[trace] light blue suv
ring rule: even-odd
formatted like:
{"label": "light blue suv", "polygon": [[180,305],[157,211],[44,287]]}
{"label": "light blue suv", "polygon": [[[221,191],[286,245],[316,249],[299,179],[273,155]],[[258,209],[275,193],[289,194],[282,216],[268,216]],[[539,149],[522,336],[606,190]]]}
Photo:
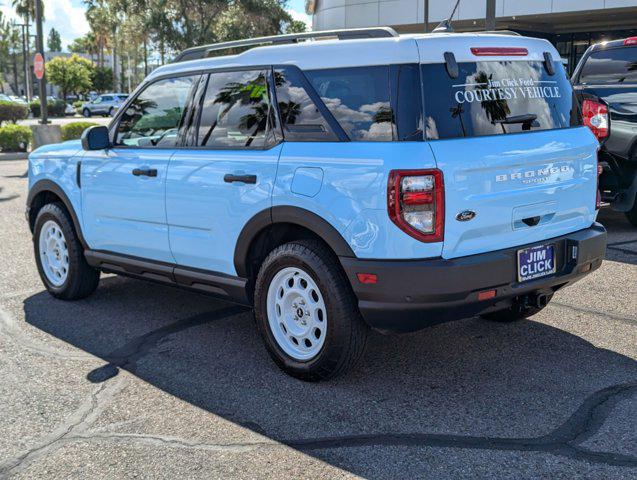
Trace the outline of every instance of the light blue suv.
{"label": "light blue suv", "polygon": [[[155,70],[128,99],[108,127],[91,127],[79,140],[41,147],[30,155],[27,217],[34,236],[35,257],[44,285],[53,296],[72,301],[95,291],[102,271],[183,287],[254,308],[257,326],[274,361],[286,372],[304,380],[321,380],[347,371],[362,354],[370,327],[383,332],[408,332],[442,322],[479,315],[499,322],[526,318],[546,306],[554,292],[599,268],[605,251],[606,231],[597,221],[597,140],[582,123],[574,95],[556,50],[544,40],[508,35],[480,34],[397,35],[392,29],[366,29],[352,31],[318,32],[200,47],[183,52],[180,61]],[[241,47],[241,54],[210,57],[210,52]]]}
{"label": "light blue suv", "polygon": [[120,93],[107,93],[99,96],[93,100],[82,105],[81,113],[85,117],[90,117],[93,115],[114,116],[121,105],[125,102],[128,97],[128,94]]}

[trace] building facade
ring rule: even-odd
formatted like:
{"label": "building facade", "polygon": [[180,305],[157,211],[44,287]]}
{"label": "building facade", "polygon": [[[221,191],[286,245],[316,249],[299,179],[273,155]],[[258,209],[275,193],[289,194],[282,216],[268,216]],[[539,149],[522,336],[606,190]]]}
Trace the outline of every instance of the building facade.
{"label": "building facade", "polygon": [[[562,56],[570,73],[590,44],[637,35],[637,0],[496,0],[496,28],[513,30],[525,35],[546,38],[554,44]],[[441,21],[449,16],[456,0],[308,0],[308,13],[313,15],[312,22],[314,30],[369,27],[374,26],[391,26],[399,32],[408,33],[431,31]],[[461,0],[453,19],[453,26],[456,31],[484,31],[487,0]]]}

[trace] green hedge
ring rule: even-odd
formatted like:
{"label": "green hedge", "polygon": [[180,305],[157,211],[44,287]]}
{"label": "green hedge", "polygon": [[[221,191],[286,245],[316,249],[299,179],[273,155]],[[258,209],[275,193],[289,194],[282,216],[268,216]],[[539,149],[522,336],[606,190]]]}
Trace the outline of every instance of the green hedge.
{"label": "green hedge", "polygon": [[[61,117],[65,116],[66,103],[62,100],[57,99],[59,100],[47,101],[48,115],[54,117]],[[40,103],[39,99],[34,99],[30,104],[30,109],[34,117],[39,117],[41,113],[40,108]]]}
{"label": "green hedge", "polygon": [[26,118],[28,115],[28,108],[24,105],[8,101],[0,101],[0,124],[4,122],[9,122],[14,123],[19,120]]}
{"label": "green hedge", "polygon": [[27,151],[26,150],[32,138],[32,133],[29,127],[11,124],[0,127],[0,149],[5,152]]}
{"label": "green hedge", "polygon": [[72,105],[75,109],[79,111],[86,102],[81,100],[77,100],[72,103]]}
{"label": "green hedge", "polygon": [[61,126],[61,136],[63,141],[70,140],[79,139],[86,128],[93,126],[98,124],[92,122],[88,122],[78,121],[79,122],[74,122]]}

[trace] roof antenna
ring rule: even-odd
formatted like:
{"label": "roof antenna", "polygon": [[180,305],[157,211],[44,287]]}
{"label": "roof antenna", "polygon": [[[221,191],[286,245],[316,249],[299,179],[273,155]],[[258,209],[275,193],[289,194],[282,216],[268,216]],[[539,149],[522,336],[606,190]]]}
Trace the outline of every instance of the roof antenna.
{"label": "roof antenna", "polygon": [[451,21],[458,7],[460,0],[457,1],[449,17],[442,21],[438,25],[431,33],[450,33],[454,32],[454,31],[451,25]]}

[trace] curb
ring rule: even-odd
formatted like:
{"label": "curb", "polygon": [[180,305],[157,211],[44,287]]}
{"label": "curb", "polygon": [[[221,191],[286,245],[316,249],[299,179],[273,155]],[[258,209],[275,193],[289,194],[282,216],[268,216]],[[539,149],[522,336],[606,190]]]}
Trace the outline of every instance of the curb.
{"label": "curb", "polygon": [[28,157],[29,153],[27,152],[10,152],[6,153],[0,153],[0,161],[5,160],[9,161],[12,160],[26,160]]}

